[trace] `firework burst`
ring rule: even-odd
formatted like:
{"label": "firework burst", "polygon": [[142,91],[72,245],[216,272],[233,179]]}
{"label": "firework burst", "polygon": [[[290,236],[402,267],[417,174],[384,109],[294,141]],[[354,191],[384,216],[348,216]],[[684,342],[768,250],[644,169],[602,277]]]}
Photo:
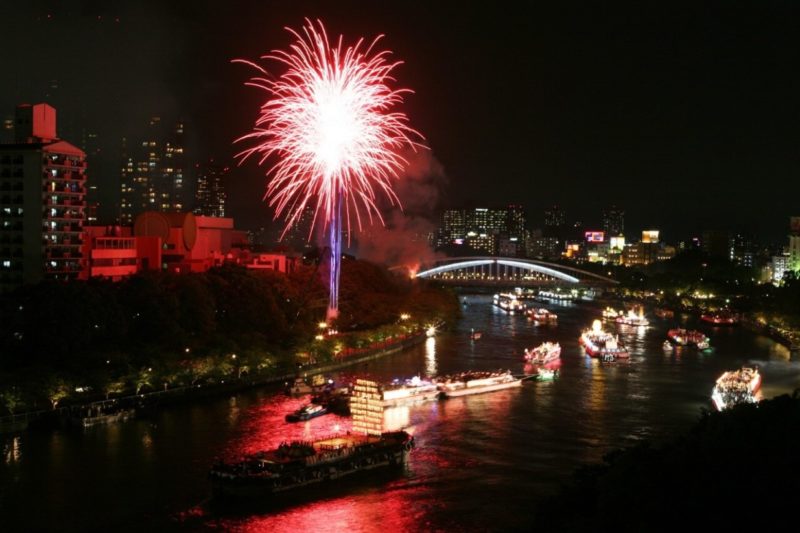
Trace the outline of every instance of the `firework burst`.
{"label": "firework burst", "polygon": [[380,35],[368,45],[361,38],[354,46],[344,47],[341,35],[332,45],[322,23],[307,20],[301,32],[286,28],[296,40],[287,51],[275,51],[261,58],[276,61],[287,69],[281,76],[275,77],[256,63],[240,60],[260,71],[247,84],[265,90],[270,96],[262,106],[253,131],[237,140],[255,142],[254,146],[239,154],[242,160],[256,155],[262,165],[275,155],[276,162],[266,171],[270,178],[265,197],[274,208],[276,218],[285,218],[285,232],[299,221],[306,206],[312,206],[315,213],[308,239],[319,224],[328,231],[331,249],[331,268],[329,317],[335,317],[338,311],[338,288],[342,227],[361,229],[364,217],[372,224],[374,217],[384,222],[375,202],[380,192],[393,204],[399,202],[392,188],[392,181],[406,164],[398,150],[405,146],[419,146],[413,139],[422,139],[421,135],[409,127],[406,114],[392,111],[410,90],[390,88],[391,72],[402,62],[389,60],[390,51],[375,51]]}

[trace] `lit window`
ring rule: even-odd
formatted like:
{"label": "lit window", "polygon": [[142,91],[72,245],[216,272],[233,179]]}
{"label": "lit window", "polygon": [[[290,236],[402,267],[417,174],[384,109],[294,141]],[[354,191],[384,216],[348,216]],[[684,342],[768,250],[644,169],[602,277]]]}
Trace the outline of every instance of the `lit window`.
{"label": "lit window", "polygon": [[8,268],[12,267],[11,266],[11,261],[9,260],[4,260],[3,263],[3,267]]}

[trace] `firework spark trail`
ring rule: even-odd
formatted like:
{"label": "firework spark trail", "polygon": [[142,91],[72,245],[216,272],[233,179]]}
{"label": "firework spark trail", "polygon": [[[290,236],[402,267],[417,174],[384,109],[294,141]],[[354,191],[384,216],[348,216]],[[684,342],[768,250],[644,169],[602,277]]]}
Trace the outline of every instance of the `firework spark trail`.
{"label": "firework spark trail", "polygon": [[342,36],[332,45],[320,20],[313,22],[307,19],[301,33],[286,27],[296,40],[287,51],[275,51],[261,58],[277,61],[288,69],[277,79],[259,65],[249,61],[236,60],[257,68],[261,75],[252,78],[247,84],[267,91],[270,97],[262,106],[253,131],[236,141],[254,141],[255,145],[239,154],[242,161],[257,154],[262,165],[274,155],[278,160],[266,173],[271,176],[265,196],[275,211],[276,218],[283,217],[286,223],[282,236],[299,221],[307,205],[314,207],[315,212],[308,238],[319,223],[329,231],[331,255],[329,318],[337,316],[342,222],[351,233],[354,219],[357,228],[361,230],[364,215],[372,223],[374,217],[384,223],[376,204],[377,192],[382,191],[392,204],[399,203],[390,183],[407,163],[398,150],[404,146],[421,146],[411,138],[423,139],[420,134],[408,126],[405,114],[390,110],[401,102],[408,89],[391,89],[388,84],[395,81],[390,74],[401,62],[389,62],[389,51],[373,52],[382,35],[375,38],[369,46],[360,38],[354,46],[344,47]]}

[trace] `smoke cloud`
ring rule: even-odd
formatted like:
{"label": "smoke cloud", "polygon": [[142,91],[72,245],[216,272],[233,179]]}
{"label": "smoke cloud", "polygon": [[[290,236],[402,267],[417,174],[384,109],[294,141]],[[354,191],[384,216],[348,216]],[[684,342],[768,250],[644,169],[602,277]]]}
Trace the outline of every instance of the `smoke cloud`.
{"label": "smoke cloud", "polygon": [[438,256],[430,245],[429,240],[436,228],[435,215],[439,200],[448,181],[443,165],[435,158],[430,149],[419,149],[415,152],[410,150],[403,154],[408,163],[404,172],[395,183],[394,189],[400,201],[402,210],[397,206],[386,208],[384,217],[385,227],[378,224],[366,228],[358,237],[358,256],[364,259],[394,267],[402,267],[415,274],[421,265],[433,262]]}

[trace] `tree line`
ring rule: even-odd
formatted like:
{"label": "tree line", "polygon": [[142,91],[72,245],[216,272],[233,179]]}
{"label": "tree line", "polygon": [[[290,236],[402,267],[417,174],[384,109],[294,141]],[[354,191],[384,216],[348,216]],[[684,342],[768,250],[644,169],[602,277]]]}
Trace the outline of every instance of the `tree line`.
{"label": "tree line", "polygon": [[[301,265],[289,275],[271,271],[255,271],[228,264],[202,273],[145,272],[114,282],[102,278],[64,283],[48,281],[22,288],[0,298],[0,405],[6,413],[57,406],[66,399],[101,399],[124,393],[137,393],[205,382],[253,372],[289,372],[295,367],[297,354],[313,342],[327,305],[325,272],[314,265]],[[425,283],[394,275],[378,265],[350,259],[343,263],[339,321],[331,326],[342,332],[348,346],[362,344],[373,329],[396,324],[401,311],[424,321],[459,313],[455,295]]]}

